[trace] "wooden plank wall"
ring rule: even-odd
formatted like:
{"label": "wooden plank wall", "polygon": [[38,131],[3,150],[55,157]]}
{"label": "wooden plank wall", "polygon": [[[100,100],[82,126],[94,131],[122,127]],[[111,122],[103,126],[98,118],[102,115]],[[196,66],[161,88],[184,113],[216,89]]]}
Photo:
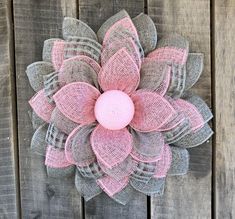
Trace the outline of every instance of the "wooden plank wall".
{"label": "wooden plank wall", "polygon": [[215,140],[215,155],[214,159],[215,167],[215,175],[214,179],[215,183],[215,203],[214,210],[215,218],[235,218],[235,163],[234,159],[235,155],[235,37],[235,24],[234,20],[235,16],[235,1],[231,0],[224,1],[224,0],[215,1],[213,18],[215,38],[214,39],[214,79],[215,85],[214,90],[215,110],[216,114],[215,125],[216,133]]}
{"label": "wooden plank wall", "polygon": [[[235,31],[235,2],[231,0],[176,0],[39,0],[0,0],[0,121],[0,218],[68,218],[111,219],[122,218],[135,219],[156,218],[234,218],[235,168],[234,155],[235,133],[234,129],[235,125],[234,109],[235,103],[235,82],[234,77],[235,43],[234,39]],[[168,177],[165,195],[161,198],[147,198],[143,195],[137,195],[131,203],[124,207],[110,200],[103,194],[86,203],[79,197],[72,180],[54,180],[47,177],[42,157],[30,153],[30,140],[33,132],[31,121],[31,111],[27,101],[33,94],[26,77],[25,70],[28,64],[41,60],[43,40],[53,37],[61,37],[61,27],[63,16],[77,17],[86,22],[96,31],[104,21],[122,8],[126,9],[132,17],[144,11],[150,15],[156,25],[159,38],[172,31],[180,33],[190,39],[190,52],[203,52],[205,56],[205,67],[202,77],[194,90],[206,100],[209,105],[213,107],[216,118],[213,123],[216,133],[214,140],[194,149],[190,150],[191,159],[189,175],[182,177]],[[16,135],[18,131],[18,145]]]}
{"label": "wooden plank wall", "polygon": [[17,187],[18,183],[17,179],[18,167],[17,161],[16,134],[16,121],[15,112],[16,106],[14,102],[15,100],[15,95],[14,68],[13,39],[12,14],[12,10],[11,3],[7,0],[0,0],[0,218],[18,218],[18,191]]}
{"label": "wooden plank wall", "polygon": [[80,198],[74,187],[74,180],[60,180],[48,178],[45,171],[44,158],[40,156],[32,154],[30,150],[30,143],[32,135],[32,127],[30,115],[31,110],[28,103],[29,98],[33,95],[32,89],[30,87],[25,72],[27,65],[33,62],[41,60],[43,41],[49,38],[56,37],[60,37],[61,33],[63,16],[68,16],[77,17],[76,0],[23,0],[14,0],[15,41],[16,82],[17,86],[18,120],[19,157],[20,169],[20,182],[22,218],[53,218],[57,219],[62,218],[81,218],[81,211]]}

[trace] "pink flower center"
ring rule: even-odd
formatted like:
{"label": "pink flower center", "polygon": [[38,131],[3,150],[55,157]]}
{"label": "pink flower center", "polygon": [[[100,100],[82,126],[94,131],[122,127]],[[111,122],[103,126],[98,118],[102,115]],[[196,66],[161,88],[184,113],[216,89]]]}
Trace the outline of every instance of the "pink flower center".
{"label": "pink flower center", "polygon": [[131,121],[134,115],[135,108],[132,99],[125,93],[121,91],[117,90],[109,90],[111,91],[107,91],[101,95],[100,96],[97,100],[95,106],[95,115],[97,120],[104,128],[112,130],[119,130],[127,126]]}

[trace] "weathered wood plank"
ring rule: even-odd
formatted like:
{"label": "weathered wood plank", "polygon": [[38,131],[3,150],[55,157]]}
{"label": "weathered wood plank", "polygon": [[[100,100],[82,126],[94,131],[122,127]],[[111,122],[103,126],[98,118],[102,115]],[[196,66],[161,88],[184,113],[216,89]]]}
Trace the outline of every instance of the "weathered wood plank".
{"label": "weathered wood plank", "polygon": [[[180,177],[168,177],[166,185],[166,190],[164,196],[161,198],[153,198],[151,201],[151,211],[152,218],[211,218],[211,157],[212,153],[211,148],[211,143],[207,143],[199,147],[190,150],[190,170],[187,176]],[[168,33],[177,32],[189,39],[190,43],[190,51],[195,52],[201,52],[205,54],[204,67],[204,71],[201,78],[195,87],[195,92],[202,96],[210,106],[211,94],[211,82],[210,51],[210,0],[201,0],[197,1],[191,0],[180,0],[176,1],[166,0],[148,0],[148,12],[156,24],[159,38]]]}
{"label": "weathered wood plank", "polygon": [[17,179],[17,175],[18,169],[16,157],[17,155],[16,139],[15,106],[14,102],[15,98],[14,68],[13,40],[12,17],[12,12],[11,1],[5,0],[0,0],[0,69],[0,218],[18,218],[19,214],[18,210]]}
{"label": "weathered wood plank", "polygon": [[35,0],[14,0],[15,39],[16,74],[17,90],[18,126],[19,152],[20,174],[21,204],[22,218],[81,218],[81,208],[80,197],[75,189],[73,179],[63,180],[48,178],[45,171],[44,162],[44,158],[37,155],[32,154],[30,148],[30,141],[33,133],[30,115],[31,110],[28,104],[28,100],[33,94],[32,90],[29,85],[25,72],[26,66],[33,62],[41,60],[43,40],[54,37],[60,37],[61,33],[63,16],[77,16],[77,0],[43,0],[39,1]]}
{"label": "weathered wood plank", "polygon": [[[140,218],[142,219],[147,218],[147,197],[138,193],[130,203],[125,206],[121,205],[111,200],[107,195],[103,194],[96,197],[90,201],[85,204],[85,213],[86,219],[99,219],[106,218],[104,219],[123,218]],[[129,0],[127,1],[123,0],[119,1],[101,0],[103,1],[95,0],[79,0],[79,18],[84,21],[88,23],[96,32],[101,24],[107,19],[122,9],[126,9],[131,16],[135,16],[144,11],[144,0]]]}
{"label": "weathered wood plank", "polygon": [[214,1],[215,7],[213,22],[214,22],[214,42],[215,50],[214,48],[215,55],[214,59],[215,73],[215,104],[216,120],[215,125],[216,132],[215,145],[216,149],[215,158],[215,194],[216,199],[215,200],[216,204],[214,209],[215,211],[215,218],[235,218],[235,201],[234,197],[235,191],[235,164],[234,160],[235,152],[235,128],[235,100],[234,96],[235,90],[234,66],[235,54],[235,43],[234,39],[235,31],[235,25],[234,21],[235,15],[235,2],[231,0],[226,1],[222,0]]}

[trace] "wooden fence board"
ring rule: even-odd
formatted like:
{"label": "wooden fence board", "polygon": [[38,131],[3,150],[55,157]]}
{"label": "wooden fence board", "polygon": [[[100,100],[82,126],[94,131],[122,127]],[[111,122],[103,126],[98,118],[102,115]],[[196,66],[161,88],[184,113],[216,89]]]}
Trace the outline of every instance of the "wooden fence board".
{"label": "wooden fence board", "polygon": [[[199,147],[195,148],[189,150],[191,159],[190,160],[190,170],[187,176],[172,177],[168,177],[166,185],[166,190],[164,196],[161,198],[153,198],[151,201],[151,214],[152,218],[211,218],[211,163],[212,159],[211,143],[207,143]],[[201,52],[205,54],[204,67],[204,71],[201,78],[195,87],[194,91],[205,99],[210,106],[211,94],[211,66],[210,61],[211,57],[210,52],[210,0],[201,0],[197,1],[191,0],[180,0],[176,1],[166,0],[148,0],[148,12],[156,24],[159,38],[168,33],[177,32],[189,39],[190,43],[190,51],[195,52]]]}
{"label": "wooden fence board", "polygon": [[234,160],[235,152],[235,97],[235,66],[234,62],[235,58],[235,42],[234,38],[235,32],[235,25],[234,21],[235,15],[235,2],[232,0],[225,1],[223,0],[214,1],[214,15],[213,19],[214,25],[214,29],[215,75],[215,87],[214,91],[216,119],[216,131],[215,146],[216,150],[215,159],[215,179],[215,204],[214,208],[215,212],[215,218],[235,218],[235,172],[235,164]]}
{"label": "wooden fence board", "polygon": [[12,12],[11,1],[5,0],[0,0],[0,218],[18,218],[18,212],[17,179],[17,174],[18,170],[17,163],[17,154],[15,124],[15,106],[14,102],[15,98],[14,67],[13,40],[12,17]]}
{"label": "wooden fence board", "polygon": [[61,180],[48,178],[45,171],[44,158],[40,156],[32,154],[30,147],[30,143],[33,132],[32,127],[31,120],[29,115],[31,111],[28,101],[33,94],[32,90],[29,85],[25,72],[27,65],[33,62],[41,60],[43,41],[49,38],[61,36],[63,16],[77,16],[77,0],[67,0],[14,0],[15,39],[15,52],[16,68],[18,123],[19,154],[20,172],[21,208],[22,206],[22,218],[81,218],[81,199],[74,186],[73,180]]}
{"label": "wooden fence board", "polygon": [[[145,195],[138,194],[134,198],[130,203],[125,206],[120,205],[113,201],[104,194],[96,197],[90,201],[85,204],[85,219],[110,219],[119,218],[142,219],[147,218],[147,199]],[[88,23],[96,32],[101,24],[107,19],[122,9],[126,9],[131,16],[133,17],[144,11],[144,0],[131,0],[127,1],[123,0],[119,1],[101,0],[103,1],[95,0],[79,0],[79,18],[84,21]]]}

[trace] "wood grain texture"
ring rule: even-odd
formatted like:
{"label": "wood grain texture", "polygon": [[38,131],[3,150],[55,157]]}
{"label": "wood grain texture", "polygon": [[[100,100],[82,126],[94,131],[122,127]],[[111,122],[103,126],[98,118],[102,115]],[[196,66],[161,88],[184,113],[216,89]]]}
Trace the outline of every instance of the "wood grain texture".
{"label": "wood grain texture", "polygon": [[[85,204],[85,219],[112,219],[116,218],[135,219],[143,219],[147,218],[147,197],[141,194],[137,194],[130,203],[125,206],[123,206],[113,201],[112,201],[107,195],[103,194],[96,197],[90,201]],[[122,0],[118,1],[114,0],[113,1],[107,0],[101,0],[103,1],[95,0],[79,0],[79,18],[90,25],[96,32],[104,21],[122,9],[126,9],[130,16],[135,16],[144,11],[144,1],[140,0],[127,0],[129,1]]]}
{"label": "wood grain texture", "polygon": [[14,67],[13,50],[13,39],[12,18],[12,14],[11,1],[5,0],[0,0],[0,218],[8,219],[9,218],[18,218],[18,208],[17,183],[17,174],[18,170],[16,157],[17,153],[15,129],[15,106],[14,102],[15,98]]}
{"label": "wood grain texture", "polygon": [[77,4],[75,0],[22,0],[14,0],[15,39],[15,51],[17,90],[18,127],[19,151],[20,175],[21,206],[22,210],[22,218],[53,218],[57,219],[62,218],[81,218],[81,199],[75,188],[73,179],[63,180],[48,178],[46,174],[44,163],[44,158],[40,156],[32,154],[30,147],[30,143],[33,132],[30,116],[31,110],[28,103],[29,98],[34,94],[29,85],[25,70],[30,63],[41,60],[43,41],[49,38],[56,37],[61,37],[61,33],[63,16],[72,16],[76,17]]}
{"label": "wood grain texture", "polygon": [[216,128],[216,132],[215,145],[216,149],[215,160],[215,187],[216,191],[215,208],[215,218],[235,218],[235,164],[234,160],[235,154],[235,82],[235,42],[234,38],[235,32],[235,25],[234,21],[235,15],[235,2],[232,0],[225,1],[223,0],[214,1],[214,25],[215,23],[214,29],[215,73],[215,96]]}
{"label": "wood grain texture", "polygon": [[[161,198],[152,198],[151,203],[151,214],[152,218],[211,218],[211,168],[212,154],[211,143],[207,143],[203,145],[189,150],[191,159],[190,160],[190,170],[187,176],[172,177],[168,177],[164,196]],[[203,52],[205,57],[204,61],[205,67],[201,78],[193,90],[205,99],[210,106],[211,102],[211,66],[210,61],[211,57],[210,52],[210,0],[201,0],[197,1],[191,0],[180,0],[176,1],[166,0],[148,0],[148,12],[156,24],[159,39],[160,38],[167,33],[178,32],[190,40],[190,52]]]}

